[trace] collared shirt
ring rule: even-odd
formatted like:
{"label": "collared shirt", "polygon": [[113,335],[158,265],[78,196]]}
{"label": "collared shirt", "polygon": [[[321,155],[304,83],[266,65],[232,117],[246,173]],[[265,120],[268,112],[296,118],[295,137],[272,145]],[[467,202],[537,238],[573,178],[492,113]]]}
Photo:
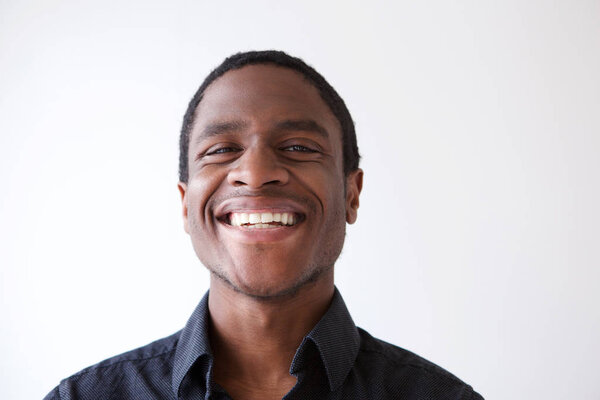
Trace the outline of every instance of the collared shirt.
{"label": "collared shirt", "polygon": [[[284,399],[320,400],[325,399],[402,399],[412,400],[437,399],[476,400],[484,399],[469,386],[445,370],[408,351],[372,337],[365,331],[356,327],[337,289],[327,312],[303,340],[292,361],[289,373],[297,377],[297,383]],[[88,368],[62,381],[44,400],[102,400],[106,399],[133,400],[166,399],[223,400],[232,398],[212,378],[213,357],[208,334],[209,328],[208,292],[197,307],[183,330],[140,348],[106,360]]]}

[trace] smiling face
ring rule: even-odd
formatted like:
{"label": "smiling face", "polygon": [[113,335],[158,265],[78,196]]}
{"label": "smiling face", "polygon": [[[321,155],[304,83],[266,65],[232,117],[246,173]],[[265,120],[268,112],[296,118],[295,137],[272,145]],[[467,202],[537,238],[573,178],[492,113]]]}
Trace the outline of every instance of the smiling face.
{"label": "smiling face", "polygon": [[272,297],[292,293],[307,283],[333,275],[332,268],[342,249],[346,222],[355,222],[363,171],[357,170],[344,177],[340,124],[313,86],[298,71],[262,63],[227,72],[210,85],[196,111],[195,123],[190,135],[188,183],[180,183],[185,229],[190,234],[195,251],[201,261],[212,273],[237,291],[255,297]]}

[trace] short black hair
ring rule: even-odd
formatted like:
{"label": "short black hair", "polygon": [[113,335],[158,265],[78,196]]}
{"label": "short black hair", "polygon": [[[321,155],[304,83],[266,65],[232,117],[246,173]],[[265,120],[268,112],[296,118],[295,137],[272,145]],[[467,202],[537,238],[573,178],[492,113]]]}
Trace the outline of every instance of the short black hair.
{"label": "short black hair", "polygon": [[289,55],[282,51],[269,50],[265,51],[253,51],[237,53],[227,58],[207,76],[191,100],[184,116],[180,137],[179,181],[187,183],[189,177],[188,170],[188,153],[191,131],[195,121],[195,112],[203,97],[205,91],[212,82],[229,71],[241,68],[248,65],[261,64],[271,64],[291,69],[300,73],[313,85],[318,89],[321,97],[329,107],[340,123],[342,132],[343,164],[344,174],[347,175],[358,168],[360,156],[358,149],[354,123],[350,114],[343,100],[325,78],[313,68],[300,59]]}

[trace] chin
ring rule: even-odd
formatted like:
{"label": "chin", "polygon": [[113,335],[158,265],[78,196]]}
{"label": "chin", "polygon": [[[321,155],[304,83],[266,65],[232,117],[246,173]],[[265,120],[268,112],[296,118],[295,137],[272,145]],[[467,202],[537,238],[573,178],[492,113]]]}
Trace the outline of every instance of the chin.
{"label": "chin", "polygon": [[261,300],[269,300],[280,299],[288,297],[293,297],[302,289],[313,285],[323,276],[326,271],[330,270],[333,266],[313,268],[298,276],[292,277],[284,277],[277,274],[268,274],[262,273],[246,275],[249,274],[242,274],[234,279],[230,278],[226,272],[209,268],[211,272],[233,290],[249,297]]}

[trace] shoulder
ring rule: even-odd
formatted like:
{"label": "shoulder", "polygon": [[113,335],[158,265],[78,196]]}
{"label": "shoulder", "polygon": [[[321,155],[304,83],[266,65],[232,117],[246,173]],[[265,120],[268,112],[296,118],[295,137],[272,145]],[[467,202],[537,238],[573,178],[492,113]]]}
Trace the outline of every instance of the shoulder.
{"label": "shoulder", "polygon": [[362,357],[365,362],[373,362],[390,367],[407,367],[419,369],[431,374],[450,379],[457,380],[459,379],[444,369],[420,356],[412,352],[374,337],[364,330],[358,327],[361,339],[361,344],[358,357]]}
{"label": "shoulder", "polygon": [[[180,332],[138,348],[107,359],[84,369],[60,382],[59,386],[49,393],[46,399],[92,399],[111,398],[115,395],[120,398],[129,398],[124,394],[133,389],[142,391],[146,389],[159,391],[168,390],[170,386],[170,373]],[[157,385],[161,387],[152,388]]]}
{"label": "shoulder", "polygon": [[402,348],[373,337],[367,332],[358,328],[361,339],[360,349],[356,360],[354,372],[360,380],[366,383],[369,398],[462,399],[469,400],[483,399],[470,386],[446,370],[416,354]]}
{"label": "shoulder", "polygon": [[122,368],[141,363],[144,363],[153,359],[159,359],[168,358],[171,353],[175,351],[177,342],[179,338],[179,332],[167,337],[160,339],[138,348],[112,357],[86,368],[69,378],[68,379],[75,377],[92,373],[96,371],[109,369]]}

